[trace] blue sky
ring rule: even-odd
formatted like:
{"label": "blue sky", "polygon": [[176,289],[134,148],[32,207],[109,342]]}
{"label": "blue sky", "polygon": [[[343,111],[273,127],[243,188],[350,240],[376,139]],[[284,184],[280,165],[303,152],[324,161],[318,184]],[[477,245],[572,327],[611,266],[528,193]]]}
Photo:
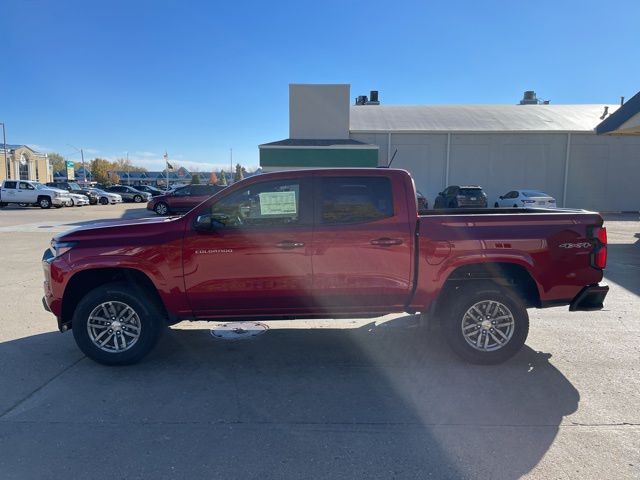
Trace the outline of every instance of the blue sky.
{"label": "blue sky", "polygon": [[258,165],[258,144],[288,137],[288,83],[350,83],[352,97],[378,88],[383,104],[480,103],[517,103],[524,90],[532,89],[553,103],[617,103],[621,94],[628,98],[640,90],[639,34],[640,2],[547,1],[531,2],[500,1],[395,2],[316,1],[266,2],[126,1],[4,0],[0,8],[3,27],[0,31],[0,122],[7,123],[7,143],[25,143],[80,159],[69,144],[85,148],[88,157],[124,157],[126,150],[133,161],[150,169],[162,169],[161,155],[166,150],[177,163],[203,170],[229,165],[229,148],[233,148],[235,161],[252,168]]}

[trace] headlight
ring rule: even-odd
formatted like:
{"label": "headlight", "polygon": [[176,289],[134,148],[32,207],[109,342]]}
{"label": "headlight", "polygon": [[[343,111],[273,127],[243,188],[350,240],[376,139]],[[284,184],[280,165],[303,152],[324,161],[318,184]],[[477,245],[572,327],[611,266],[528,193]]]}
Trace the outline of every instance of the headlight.
{"label": "headlight", "polygon": [[53,238],[51,241],[51,249],[55,258],[56,258],[71,250],[78,242],[65,242],[55,241]]}
{"label": "headlight", "polygon": [[61,193],[57,192],[53,192],[55,198],[57,198],[61,196]]}

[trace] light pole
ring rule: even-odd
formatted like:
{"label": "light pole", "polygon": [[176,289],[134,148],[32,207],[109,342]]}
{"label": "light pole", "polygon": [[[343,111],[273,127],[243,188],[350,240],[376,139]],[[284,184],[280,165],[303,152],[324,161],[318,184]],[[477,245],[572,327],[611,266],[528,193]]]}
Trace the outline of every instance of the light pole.
{"label": "light pole", "polygon": [[6,141],[5,124],[1,122],[0,121],[0,125],[2,125],[3,133],[3,142],[4,162],[4,168],[6,169],[7,181],[9,178],[10,174],[7,161]]}
{"label": "light pole", "polygon": [[78,148],[73,145],[69,144],[66,144],[70,146],[81,153],[82,164],[83,172],[83,183],[85,187],[87,182],[86,177],[86,171],[84,157],[83,150],[82,148]]}

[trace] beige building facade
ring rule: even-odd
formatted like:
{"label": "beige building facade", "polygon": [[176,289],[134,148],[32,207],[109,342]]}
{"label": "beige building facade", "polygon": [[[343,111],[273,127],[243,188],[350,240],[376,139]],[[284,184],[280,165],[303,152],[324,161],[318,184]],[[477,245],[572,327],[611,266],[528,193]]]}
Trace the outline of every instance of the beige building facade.
{"label": "beige building facade", "polygon": [[0,170],[0,181],[8,179],[19,180],[32,180],[44,183],[52,181],[52,174],[47,155],[36,151],[25,145],[6,145],[0,144],[0,161],[3,167]]}

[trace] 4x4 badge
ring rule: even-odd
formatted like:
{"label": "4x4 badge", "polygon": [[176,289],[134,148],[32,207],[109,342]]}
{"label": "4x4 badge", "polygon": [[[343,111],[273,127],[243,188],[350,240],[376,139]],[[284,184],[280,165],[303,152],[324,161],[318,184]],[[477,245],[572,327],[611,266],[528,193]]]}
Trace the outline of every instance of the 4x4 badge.
{"label": "4x4 badge", "polygon": [[564,243],[559,245],[560,248],[570,249],[575,248],[591,248],[592,244],[589,242],[583,242],[581,243]]}

